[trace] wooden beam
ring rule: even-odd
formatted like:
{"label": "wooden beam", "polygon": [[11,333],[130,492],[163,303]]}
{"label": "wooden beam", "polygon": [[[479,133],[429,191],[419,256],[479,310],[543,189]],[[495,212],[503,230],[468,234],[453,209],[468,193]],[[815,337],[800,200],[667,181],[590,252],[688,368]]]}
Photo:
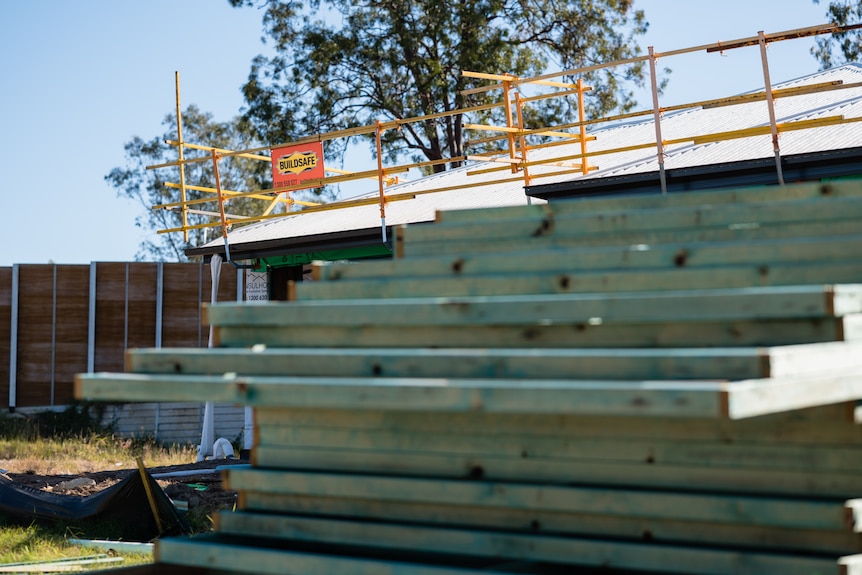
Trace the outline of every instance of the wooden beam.
{"label": "wooden beam", "polygon": [[734,382],[733,392],[728,395],[728,409],[729,417],[737,419],[802,408],[818,404],[827,404],[862,399],[862,375],[857,371],[840,376],[816,378],[818,381],[806,381],[802,378],[789,378],[785,380],[775,380],[765,385],[765,381]]}
{"label": "wooden beam", "polygon": [[633,414],[663,416],[723,417],[727,415],[727,383],[721,382],[673,381],[669,382],[609,381],[511,380],[407,378],[247,377],[228,374],[224,376],[183,376],[124,374],[80,374],[75,381],[76,397],[80,399],[116,401],[193,401],[205,396],[211,401],[258,406],[304,407],[421,410],[446,412],[465,411],[606,414]]}
{"label": "wooden beam", "polygon": [[[821,263],[847,261],[855,258],[862,250],[862,234],[845,236],[808,237],[745,241],[620,245],[577,248],[551,247],[544,250],[528,250],[500,253],[431,256],[409,259],[373,260],[347,264],[314,264],[313,271],[315,281],[344,282],[385,278],[397,280],[431,277],[466,277],[491,274],[574,273],[596,270],[634,270],[645,271],[714,266],[729,266],[734,264],[779,265],[783,263]],[[297,285],[300,293],[313,292],[319,285],[313,283]]]}
{"label": "wooden beam", "polygon": [[263,305],[217,304],[206,307],[208,321],[214,326],[277,326],[290,327],[316,325],[364,325],[373,324],[397,326],[440,325],[523,325],[645,323],[665,323],[677,321],[716,321],[764,319],[837,317],[862,312],[862,285],[805,285],[735,289],[675,290],[625,293],[592,293],[580,294],[405,298],[396,300],[310,301]]}
{"label": "wooden beam", "polygon": [[248,347],[260,344],[273,346],[372,347],[437,347],[442,346],[484,348],[530,348],[685,347],[782,345],[834,341],[860,341],[862,337],[862,314],[853,314],[840,318],[667,322],[636,325],[618,324],[590,325],[586,322],[551,325],[528,323],[517,325],[471,325],[468,330],[461,326],[319,325],[295,324],[293,329],[285,329],[275,326],[220,326],[216,331],[220,345],[227,347]]}
{"label": "wooden beam", "polygon": [[732,497],[707,493],[688,493],[621,488],[610,490],[600,487],[537,485],[483,481],[471,481],[307,472],[296,472],[234,467],[226,472],[226,488],[249,492],[257,492],[414,503],[580,513],[625,517],[657,518],[796,529],[817,529],[831,531],[858,532],[858,526],[852,518],[854,510],[862,505],[859,500],[840,501],[737,495]]}
{"label": "wooden beam", "polygon": [[772,572],[809,574],[812,570],[837,572],[837,557],[800,560],[798,556],[750,551],[726,550],[651,544],[640,542],[603,540],[524,533],[513,533],[401,524],[375,523],[342,519],[272,516],[260,514],[237,513],[223,515],[219,527],[232,534],[272,538],[298,543],[346,544],[366,549],[380,549],[483,557],[488,559],[596,566],[612,569],[643,569],[674,573],[732,572],[737,573],[757,573]]}
{"label": "wooden beam", "polygon": [[[718,441],[687,441],[683,439],[589,438],[565,435],[523,435],[510,431],[501,418],[502,426],[487,430],[487,434],[467,435],[455,432],[430,433],[420,430],[359,430],[303,427],[260,427],[258,433],[258,448],[268,448],[274,451],[283,448],[334,450],[353,450],[365,453],[379,451],[391,457],[408,457],[412,453],[447,456],[484,455],[513,460],[538,460],[608,462],[621,462],[643,466],[660,466],[664,465],[761,470],[780,470],[857,473],[862,471],[862,448],[861,444],[807,446],[757,443],[731,444]],[[861,476],[856,485],[862,485]],[[282,463],[290,464],[286,458]]]}
{"label": "wooden beam", "polygon": [[683,521],[590,515],[529,509],[506,509],[367,500],[265,493],[261,492],[241,492],[240,497],[241,511],[353,517],[364,517],[375,520],[445,525],[458,525],[512,531],[571,535],[575,536],[589,534],[595,537],[623,537],[633,541],[654,541],[661,543],[708,541],[711,536],[730,545],[776,549],[797,544],[800,551],[811,549],[821,554],[830,550],[841,554],[854,552],[860,534],[818,530],[776,529],[769,527],[740,524],[722,524],[705,521]]}
{"label": "wooden beam", "polygon": [[756,263],[696,267],[689,266],[660,269],[611,269],[582,271],[573,265],[562,271],[520,272],[441,276],[385,277],[344,282],[310,283],[296,285],[295,299],[305,301],[347,299],[437,297],[452,297],[478,295],[493,296],[528,294],[552,294],[600,292],[630,292],[654,290],[737,288],[825,283],[853,283],[862,281],[862,261],[857,257],[849,257],[843,261],[798,262],[763,259]]}
{"label": "wooden beam", "polygon": [[419,556],[409,563],[404,556],[397,560],[363,555],[354,557],[344,553],[340,548],[319,552],[299,551],[292,549],[280,549],[265,546],[266,541],[260,541],[261,545],[249,545],[247,540],[233,540],[224,536],[201,536],[193,538],[166,538],[156,542],[157,564],[164,563],[194,567],[204,565],[217,567],[219,573],[227,572],[254,573],[264,575],[283,575],[289,567],[288,573],[332,575],[379,575],[383,573],[390,575],[512,575],[501,571],[490,569],[484,564],[477,569],[462,566],[430,565],[417,562]]}
{"label": "wooden beam", "polygon": [[279,375],[288,373],[294,376],[506,378],[561,379],[724,379],[731,380],[845,373],[858,367],[862,351],[862,342],[826,343],[770,347],[638,349],[520,349],[440,348],[292,348],[214,349],[156,348],[131,350],[127,355],[127,371],[149,374],[219,375],[230,372],[246,375]]}
{"label": "wooden beam", "polygon": [[510,238],[527,238],[560,234],[584,236],[606,233],[659,230],[692,229],[751,224],[766,225],[781,223],[839,220],[862,217],[862,198],[835,198],[828,197],[790,202],[685,206],[676,208],[631,209],[613,212],[557,214],[537,222],[535,218],[474,222],[438,223],[432,226],[404,226],[403,237],[406,244],[428,241],[477,241]]}
{"label": "wooden beam", "polygon": [[791,186],[760,186],[696,191],[663,195],[658,193],[633,196],[607,196],[576,198],[571,201],[525,206],[512,206],[475,209],[437,211],[437,221],[446,223],[491,221],[531,217],[540,221],[549,215],[584,214],[624,210],[731,204],[740,204],[795,201],[822,198],[845,198],[862,197],[862,183],[855,181],[840,182],[795,184]]}
{"label": "wooden beam", "polygon": [[527,440],[532,437],[561,435],[575,440],[616,439],[621,440],[700,441],[705,442],[801,445],[858,444],[862,439],[862,428],[854,419],[855,402],[845,402],[774,414],[746,420],[712,420],[693,418],[660,419],[647,417],[522,414],[458,413],[441,414],[412,411],[372,411],[345,409],[299,409],[262,406],[255,409],[255,423],[260,430],[285,426],[292,428],[320,428],[362,431],[386,429],[393,432],[454,433],[462,435],[492,435],[502,428]]}
{"label": "wooden beam", "polygon": [[768,469],[714,466],[709,463],[675,464],[653,460],[650,455],[639,462],[546,458],[528,452],[526,457],[497,455],[486,453],[439,453],[416,450],[403,451],[376,449],[332,448],[300,446],[288,447],[271,445],[264,428],[258,428],[262,433],[253,450],[254,466],[278,469],[363,473],[372,472],[389,475],[450,478],[471,480],[480,477],[487,480],[557,484],[574,483],[600,485],[612,488],[617,486],[677,490],[702,490],[730,494],[741,492],[771,496],[850,498],[859,494],[862,481],[858,472],[821,470],[813,467],[806,470]]}
{"label": "wooden beam", "polygon": [[[858,218],[827,221],[805,221],[771,224],[752,222],[704,228],[636,230],[624,230],[587,235],[570,229],[560,230],[556,234],[525,237],[501,238],[492,241],[468,240],[447,241],[443,240],[428,240],[420,242],[399,242],[396,247],[403,258],[438,256],[446,254],[461,257],[466,255],[477,256],[483,254],[507,252],[535,251],[556,248],[578,249],[594,247],[626,246],[649,246],[659,244],[673,244],[693,242],[738,242],[846,235],[858,235],[862,230],[862,224]],[[404,230],[399,228],[398,237],[403,236]]]}

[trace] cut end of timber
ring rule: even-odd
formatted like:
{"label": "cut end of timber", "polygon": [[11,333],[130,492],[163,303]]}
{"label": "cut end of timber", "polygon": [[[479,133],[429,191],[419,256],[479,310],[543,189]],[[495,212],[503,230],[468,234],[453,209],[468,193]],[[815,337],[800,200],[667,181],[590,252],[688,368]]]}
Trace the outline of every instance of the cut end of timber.
{"label": "cut end of timber", "polygon": [[312,281],[322,281],[322,267],[320,264],[314,263],[311,268],[311,273]]}
{"label": "cut end of timber", "polygon": [[404,231],[402,226],[399,226],[395,232],[395,253],[394,255],[396,259],[404,259]]}
{"label": "cut end of timber", "polygon": [[[719,393],[719,417],[722,419],[730,419],[729,393],[727,389],[722,389]],[[724,384],[725,386],[728,384]]]}
{"label": "cut end of timber", "polygon": [[79,374],[74,377],[73,386],[73,396],[77,399],[82,399],[82,386],[81,375]]}

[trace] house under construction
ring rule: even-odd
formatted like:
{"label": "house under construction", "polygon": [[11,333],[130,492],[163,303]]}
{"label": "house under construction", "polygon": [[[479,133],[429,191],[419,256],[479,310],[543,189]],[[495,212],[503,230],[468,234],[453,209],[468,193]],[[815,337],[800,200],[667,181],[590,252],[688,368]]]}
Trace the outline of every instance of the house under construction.
{"label": "house under construction", "polygon": [[[128,373],[83,373],[75,382],[78,397],[116,401],[192,401],[201,397],[254,408],[252,466],[226,471],[225,483],[239,493],[238,509],[221,513],[211,536],[158,540],[155,564],[132,572],[459,575],[571,572],[717,574],[862,574],[862,434],[855,405],[862,396],[862,181],[858,180],[862,127],[862,69],[848,66],[746,94],[645,114],[651,121],[629,120],[585,134],[586,119],[560,145],[532,148],[519,142],[526,131],[565,132],[563,127],[498,126],[509,148],[499,155],[471,159],[466,168],[385,189],[386,167],[378,166],[379,191],[340,210],[313,208],[241,228],[191,253],[262,263],[270,270],[315,259],[358,259],[362,250],[391,245],[392,259],[313,264],[314,282],[291,281],[284,288],[288,302],[222,303],[207,307],[205,320],[215,330],[213,349],[148,349],[128,353]],[[722,42],[721,49],[760,49],[764,55],[766,43],[835,30],[821,27]],[[215,227],[230,223],[221,208]]]}

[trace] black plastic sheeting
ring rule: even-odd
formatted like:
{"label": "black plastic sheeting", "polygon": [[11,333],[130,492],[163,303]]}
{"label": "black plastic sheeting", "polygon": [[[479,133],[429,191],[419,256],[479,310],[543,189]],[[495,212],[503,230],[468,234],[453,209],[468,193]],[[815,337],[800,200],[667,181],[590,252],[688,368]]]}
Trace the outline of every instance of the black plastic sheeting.
{"label": "black plastic sheeting", "polygon": [[29,486],[19,484],[0,473],[0,513],[24,521],[40,520],[59,521],[71,524],[82,522],[100,522],[111,529],[112,539],[148,541],[163,535],[178,535],[191,533],[192,529],[187,519],[181,515],[155,480],[146,472],[146,478],[150,485],[161,525],[161,529],[157,526],[140,472],[134,471],[118,483],[97,493],[87,496],[65,495],[43,491]]}

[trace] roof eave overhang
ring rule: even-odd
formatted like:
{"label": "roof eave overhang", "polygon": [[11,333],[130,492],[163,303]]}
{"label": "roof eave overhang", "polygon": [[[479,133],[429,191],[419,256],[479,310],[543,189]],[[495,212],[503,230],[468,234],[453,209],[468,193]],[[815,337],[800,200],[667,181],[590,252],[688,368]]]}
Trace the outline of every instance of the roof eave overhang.
{"label": "roof eave overhang", "polygon": [[[300,237],[276,239],[241,243],[230,243],[230,253],[232,259],[238,261],[286,255],[377,246],[383,245],[382,228],[375,228],[323,234],[318,234]],[[223,244],[188,248],[183,251],[189,257],[201,257],[208,258],[216,254],[225,257],[225,249]],[[387,238],[391,238],[391,229],[387,229]]]}
{"label": "roof eave overhang", "polygon": [[[779,184],[774,158],[757,159],[666,170],[665,175],[667,192],[675,192],[720,188]],[[660,173],[656,171],[626,175],[590,178],[528,187],[524,190],[528,196],[548,200],[599,195],[653,193],[661,190]],[[862,147],[849,148],[783,156],[781,160],[783,178],[786,183],[821,180],[831,178],[862,175]]]}

